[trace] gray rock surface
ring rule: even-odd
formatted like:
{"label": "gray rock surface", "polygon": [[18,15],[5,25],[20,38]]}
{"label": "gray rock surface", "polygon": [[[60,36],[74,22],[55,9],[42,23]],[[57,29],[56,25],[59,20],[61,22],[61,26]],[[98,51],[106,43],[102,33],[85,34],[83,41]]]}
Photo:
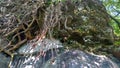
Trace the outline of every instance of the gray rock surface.
{"label": "gray rock surface", "polygon": [[[44,39],[41,41],[37,41],[36,43],[32,44],[32,42],[27,44],[28,45],[24,45],[18,50],[18,54],[14,56],[14,58],[10,66],[10,68],[43,68],[43,67],[46,62],[47,61],[52,58],[53,58],[58,55],[60,54],[58,53],[60,53],[63,46],[62,47],[62,43],[61,43],[57,40]],[[36,45],[34,48],[33,45],[36,44]]]}
{"label": "gray rock surface", "polygon": [[[46,55],[40,55],[39,53],[35,55],[28,55],[22,56],[24,55],[18,55],[14,56],[14,58],[10,66],[10,68],[43,68],[43,67],[47,61],[53,57],[53,58],[57,55],[58,55],[55,50],[52,51],[50,50],[46,52]],[[52,55],[52,53],[53,53],[53,54]]]}
{"label": "gray rock surface", "polygon": [[8,68],[9,63],[10,61],[10,57],[6,57],[4,54],[0,53],[0,68]]}
{"label": "gray rock surface", "polygon": [[99,55],[89,54],[82,51],[76,50],[70,50],[72,51],[65,52],[63,53],[59,56],[54,59],[54,62],[51,63],[51,60],[48,61],[43,68],[119,68],[119,66],[115,63],[105,56]]}
{"label": "gray rock surface", "polygon": [[47,52],[45,51],[56,48],[60,48],[63,47],[61,42],[57,40],[52,39],[54,40],[46,39],[41,40],[43,41],[38,41],[34,43],[30,42],[32,43],[28,42],[30,43],[23,45],[20,49],[19,47],[18,53],[21,54],[31,54],[41,51]]}
{"label": "gray rock surface", "polygon": [[[118,66],[119,63],[116,63],[110,59],[103,55],[98,55],[86,53],[82,51],[78,50],[72,50],[64,52],[58,55],[55,55],[56,53],[54,50],[54,55],[53,55],[50,50],[45,53],[47,53],[46,56],[41,56],[37,57],[37,58],[36,60],[36,56],[18,56],[14,57],[14,59],[11,65],[11,68],[119,68],[119,64]],[[52,55],[54,56],[52,59]]]}

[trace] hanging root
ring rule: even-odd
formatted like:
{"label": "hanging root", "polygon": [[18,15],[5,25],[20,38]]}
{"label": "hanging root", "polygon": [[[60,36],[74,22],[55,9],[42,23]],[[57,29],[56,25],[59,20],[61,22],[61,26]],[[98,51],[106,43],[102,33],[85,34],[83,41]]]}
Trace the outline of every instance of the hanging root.
{"label": "hanging root", "polygon": [[67,26],[68,21],[68,17],[65,17],[65,20],[64,25],[65,29],[70,30],[72,30],[72,28]]}
{"label": "hanging root", "polygon": [[[25,26],[23,24],[21,25],[17,28],[16,28],[8,33],[4,35],[6,36],[5,37],[11,36],[12,34],[16,34],[14,35],[13,35],[12,39],[10,39],[9,43],[7,43],[9,44],[4,47],[1,47],[0,50],[1,53],[2,51],[9,55],[12,55],[12,51],[14,51],[27,41],[28,39],[32,37],[31,34],[30,29],[33,24],[35,19],[33,18],[32,22],[28,25],[27,24],[27,28],[25,28]],[[15,44],[13,44],[13,40],[14,41],[17,36],[18,38],[17,43]],[[19,35],[24,34],[25,36],[25,37],[22,41],[22,37]],[[19,32],[22,28],[23,31]]]}

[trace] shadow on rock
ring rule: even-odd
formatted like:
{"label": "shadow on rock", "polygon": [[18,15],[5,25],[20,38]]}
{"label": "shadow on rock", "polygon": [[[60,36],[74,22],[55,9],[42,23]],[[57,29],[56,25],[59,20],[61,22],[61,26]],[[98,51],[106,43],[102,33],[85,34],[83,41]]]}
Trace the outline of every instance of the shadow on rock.
{"label": "shadow on rock", "polygon": [[51,63],[51,60],[48,61],[43,68],[119,68],[118,65],[105,56],[101,55],[99,55],[89,54],[82,51],[76,50],[70,50],[72,51],[65,52],[63,53],[59,56],[54,59],[54,62]]}

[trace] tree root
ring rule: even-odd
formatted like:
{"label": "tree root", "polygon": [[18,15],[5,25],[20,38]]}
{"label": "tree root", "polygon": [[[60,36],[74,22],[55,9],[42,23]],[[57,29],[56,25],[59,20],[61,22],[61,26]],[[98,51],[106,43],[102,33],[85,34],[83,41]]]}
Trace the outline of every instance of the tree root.
{"label": "tree root", "polygon": [[[14,51],[27,41],[30,36],[30,38],[33,37],[28,35],[31,35],[30,30],[30,29],[32,26],[35,20],[33,17],[33,19],[30,23],[29,26],[28,24],[26,29],[24,25],[25,24],[21,24],[18,28],[16,28],[3,36],[7,37],[13,34],[16,34],[11,37],[13,38],[9,40],[11,41],[9,41],[8,45],[7,45],[4,47],[0,47],[0,52],[3,52],[11,56],[13,54],[12,51]],[[12,44],[12,43],[17,36],[18,38],[17,43],[16,44]],[[20,35],[23,34],[21,33],[25,34],[25,38],[22,40]],[[22,30],[24,31],[19,32],[19,30],[23,29]]]}
{"label": "tree root", "polygon": [[26,39],[23,40],[15,45],[13,45],[15,46],[7,50],[9,51],[16,50],[18,48],[28,40]]}
{"label": "tree root", "polygon": [[11,56],[13,53],[10,51],[16,50],[18,48],[28,40],[26,39],[23,40],[15,45],[11,48],[9,48],[8,50],[4,49],[10,46],[8,46],[4,48],[0,47],[1,50],[0,51],[1,53],[2,51]]}

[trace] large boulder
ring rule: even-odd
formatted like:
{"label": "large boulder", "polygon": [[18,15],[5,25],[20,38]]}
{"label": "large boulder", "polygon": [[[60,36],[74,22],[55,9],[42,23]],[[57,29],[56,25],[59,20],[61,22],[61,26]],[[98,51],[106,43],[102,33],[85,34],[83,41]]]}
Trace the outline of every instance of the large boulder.
{"label": "large boulder", "polygon": [[38,41],[36,42],[36,46],[29,42],[27,45],[25,45],[20,48],[19,48],[17,52],[19,53],[15,55],[13,59],[11,65],[10,63],[10,68],[43,68],[43,66],[46,62],[47,61],[52,58],[53,58],[58,55],[62,52],[62,46],[63,48],[62,44],[63,43],[61,43],[57,40],[51,39],[53,40],[49,39],[45,39],[47,38],[43,39],[42,41]]}
{"label": "large boulder", "polygon": [[59,56],[54,59],[54,62],[53,59],[48,61],[43,68],[119,68],[118,65],[105,56],[101,55],[98,55],[86,53],[82,51],[76,50],[71,50],[63,53]]}
{"label": "large boulder", "polygon": [[[38,57],[34,55],[28,56],[21,56],[23,55],[19,56],[17,54],[14,58],[10,68],[119,68],[118,64],[120,63],[117,64],[110,59],[103,55],[98,55],[86,53],[82,51],[78,50],[69,50],[62,53],[56,56],[55,57],[56,52],[55,54],[56,51],[54,51],[54,54],[52,54],[52,53],[50,50],[45,53],[48,53],[44,56],[40,56]],[[53,58],[52,55],[54,56]],[[51,54],[51,57],[50,55]]]}

